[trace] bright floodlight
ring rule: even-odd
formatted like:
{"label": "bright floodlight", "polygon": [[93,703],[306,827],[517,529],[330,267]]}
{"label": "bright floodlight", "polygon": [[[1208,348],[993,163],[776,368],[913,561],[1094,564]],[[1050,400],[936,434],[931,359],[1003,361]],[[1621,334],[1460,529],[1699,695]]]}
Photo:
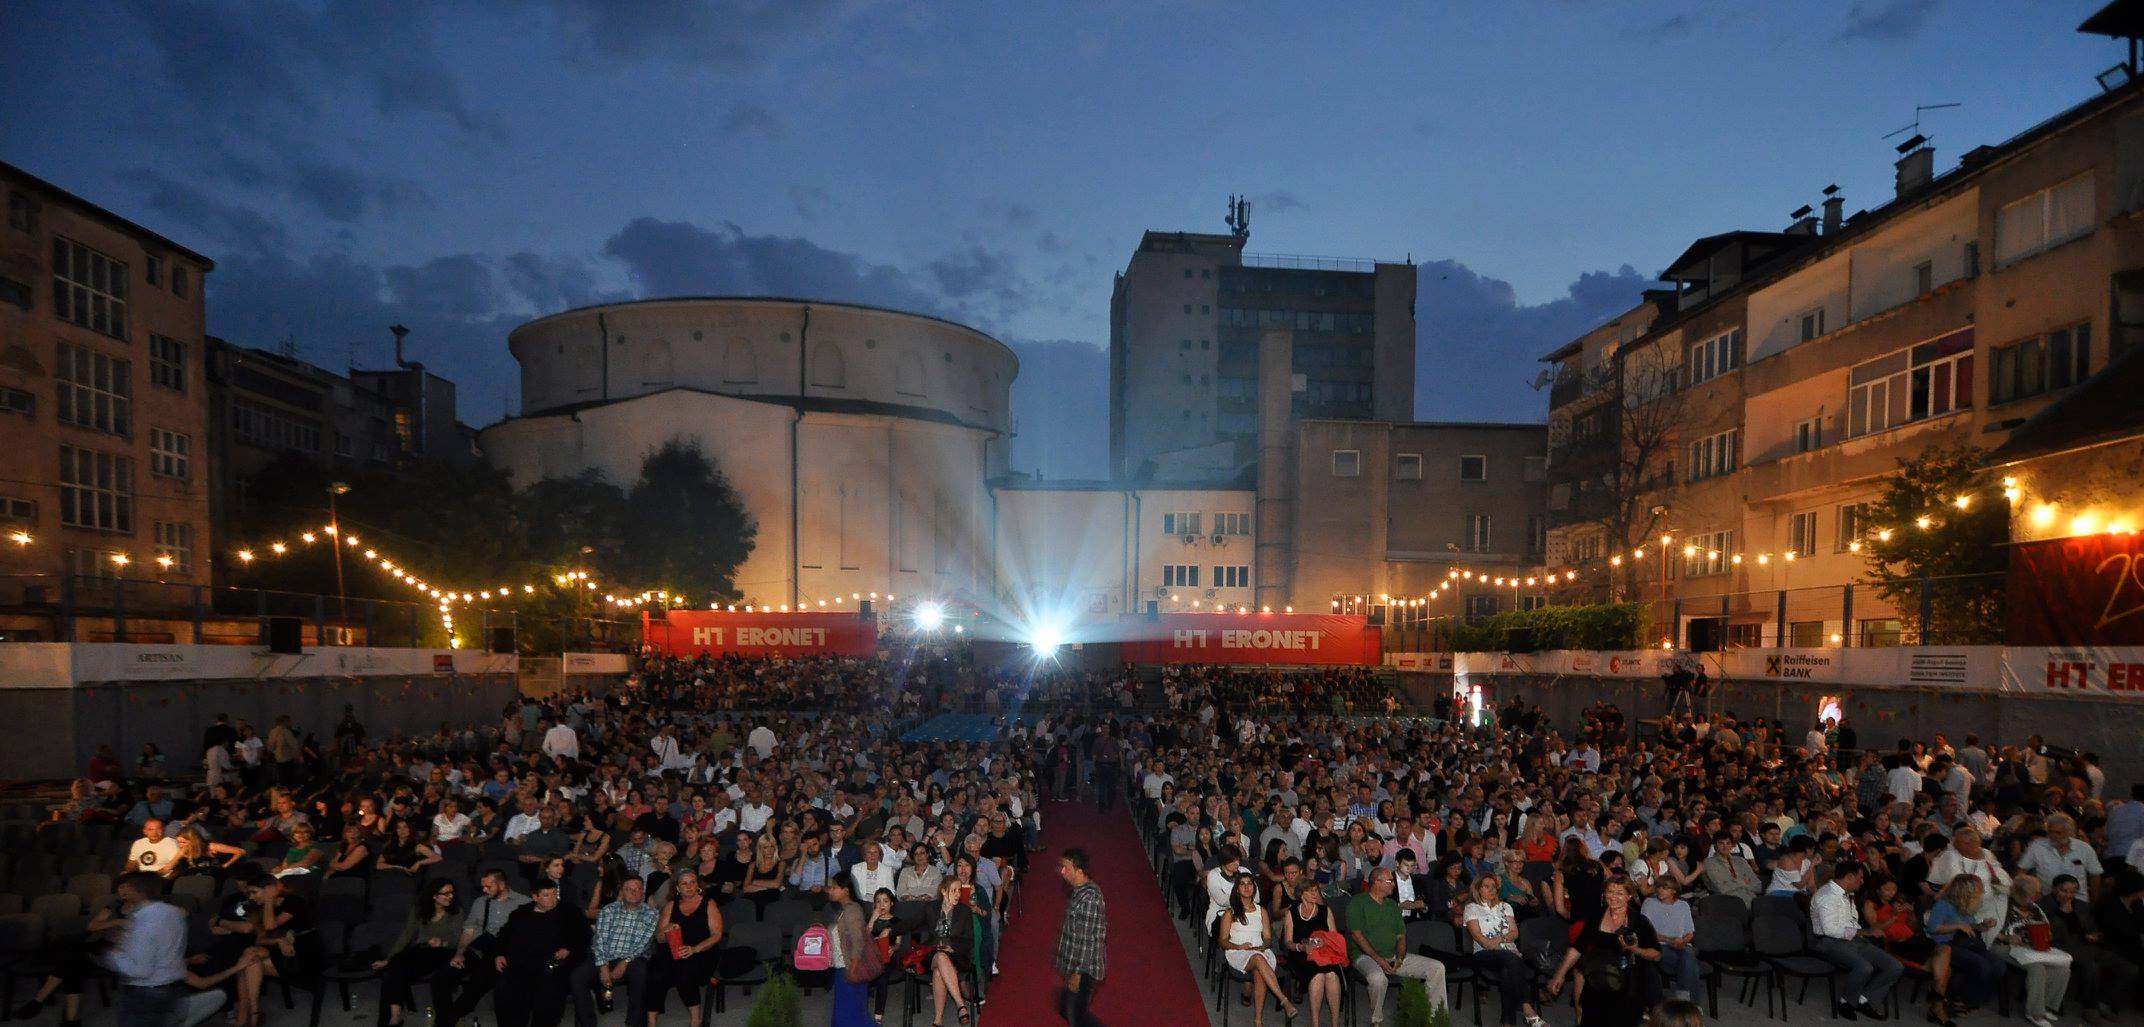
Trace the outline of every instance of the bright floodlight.
{"label": "bright floodlight", "polygon": [[1057,628],[1050,626],[1037,626],[1033,630],[1029,640],[1036,657],[1042,659],[1054,658],[1062,643],[1062,634]]}
{"label": "bright floodlight", "polygon": [[918,606],[914,618],[917,628],[925,632],[935,631],[942,626],[944,619],[944,609],[939,603],[927,602]]}

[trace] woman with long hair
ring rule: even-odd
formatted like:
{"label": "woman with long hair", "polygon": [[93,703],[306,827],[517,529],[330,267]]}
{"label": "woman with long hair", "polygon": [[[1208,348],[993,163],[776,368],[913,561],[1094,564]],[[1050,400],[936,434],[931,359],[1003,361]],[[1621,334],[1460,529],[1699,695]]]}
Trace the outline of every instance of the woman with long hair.
{"label": "woman with long hair", "polygon": [[955,1005],[959,1022],[964,1025],[972,1024],[972,1010],[959,968],[973,963],[980,909],[973,904],[972,887],[964,888],[955,879],[947,878],[940,882],[937,909],[927,933],[928,943],[934,950],[929,961],[933,1001],[933,1027],[943,1027],[945,1008],[949,1000]]}
{"label": "woman with long hair", "polygon": [[1475,967],[1496,983],[1501,999],[1500,1027],[1515,1027],[1522,1016],[1527,1027],[1546,1027],[1539,1014],[1533,972],[1519,953],[1517,916],[1512,906],[1504,900],[1501,883],[1495,874],[1485,874],[1475,879],[1462,918],[1472,947],[1471,960]]}
{"label": "woman with long hair", "polygon": [[1297,1013],[1295,1005],[1287,999],[1276,975],[1272,950],[1272,926],[1260,901],[1257,877],[1247,872],[1239,872],[1234,879],[1228,905],[1222,914],[1218,932],[1225,958],[1232,969],[1251,978],[1254,1027],[1262,1027],[1266,996],[1270,993],[1279,1003],[1291,1021]]}
{"label": "woman with long hair", "polygon": [[1610,878],[1603,887],[1603,904],[1598,919],[1582,934],[1574,948],[1580,955],[1578,997],[1581,1021],[1588,1027],[1636,1027],[1646,1011],[1644,996],[1654,990],[1647,978],[1657,970],[1660,952],[1656,933],[1647,919],[1634,913],[1633,898],[1626,881]]}
{"label": "woman with long hair", "polygon": [[431,865],[442,861],[443,857],[437,848],[420,836],[411,820],[405,817],[395,818],[388,838],[379,847],[379,853],[374,862],[374,870],[414,875]]}
{"label": "woman with long hair", "polygon": [[441,878],[421,891],[398,939],[389,947],[384,956],[371,965],[381,972],[381,1008],[378,1024],[390,1027],[403,1024],[406,1011],[413,1003],[412,984],[416,981],[431,978],[445,970],[456,952],[462,925],[461,906],[454,881]]}
{"label": "woman with long hair", "polygon": [[1943,956],[1941,968],[1930,962],[1931,985],[1929,1019],[1939,1024],[1948,1023],[1957,1012],[1984,1005],[1995,993],[2005,970],[2001,962],[1986,946],[1980,932],[1993,926],[1975,918],[1984,890],[1979,878],[1962,874],[1950,880],[1923,920],[1926,934]]}
{"label": "woman with long hair", "polygon": [[342,846],[328,862],[324,872],[329,876],[368,877],[375,857],[371,840],[354,818],[345,824],[342,834]]}
{"label": "woman with long hair", "polygon": [[875,1027],[868,1003],[870,991],[883,966],[871,933],[869,918],[863,907],[855,901],[854,887],[848,875],[835,875],[828,879],[825,892],[829,912],[833,913],[832,992],[832,1027]]}
{"label": "woman with long hair", "polygon": [[1560,995],[1565,977],[1582,956],[1576,944],[1599,920],[1604,909],[1606,879],[1600,863],[1591,857],[1584,842],[1575,836],[1564,840],[1549,886],[1552,910],[1570,923],[1570,940],[1574,943],[1550,978],[1546,989],[1550,998]]}

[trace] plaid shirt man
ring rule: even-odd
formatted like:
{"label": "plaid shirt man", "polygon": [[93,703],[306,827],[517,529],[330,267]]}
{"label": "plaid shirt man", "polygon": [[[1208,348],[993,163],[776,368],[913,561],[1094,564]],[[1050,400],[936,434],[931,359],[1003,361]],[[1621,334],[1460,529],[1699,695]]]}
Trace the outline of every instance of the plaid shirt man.
{"label": "plaid shirt man", "polygon": [[1074,888],[1069,897],[1057,950],[1055,969],[1064,974],[1080,974],[1098,980],[1103,978],[1105,969],[1104,950],[1106,939],[1106,917],[1103,897],[1099,888],[1090,880]]}
{"label": "plaid shirt man", "polygon": [[628,905],[622,901],[614,901],[601,908],[595,925],[591,953],[596,962],[606,965],[639,957],[644,953],[653,936],[659,918],[656,910],[648,904]]}

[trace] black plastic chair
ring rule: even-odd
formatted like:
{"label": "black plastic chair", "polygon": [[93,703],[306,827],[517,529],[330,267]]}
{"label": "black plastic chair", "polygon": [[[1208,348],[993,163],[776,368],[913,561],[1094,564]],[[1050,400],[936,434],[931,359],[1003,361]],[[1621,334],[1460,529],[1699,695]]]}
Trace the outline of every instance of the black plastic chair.
{"label": "black plastic chair", "polygon": [[1800,919],[1761,912],[1754,917],[1751,928],[1753,948],[1774,971],[1771,986],[1779,992],[1782,1019],[1786,1019],[1785,979],[1792,978],[1800,980],[1802,985],[1795,1003],[1806,1001],[1810,981],[1823,980],[1831,1004],[1827,1009],[1836,1010],[1838,967],[1809,951]]}

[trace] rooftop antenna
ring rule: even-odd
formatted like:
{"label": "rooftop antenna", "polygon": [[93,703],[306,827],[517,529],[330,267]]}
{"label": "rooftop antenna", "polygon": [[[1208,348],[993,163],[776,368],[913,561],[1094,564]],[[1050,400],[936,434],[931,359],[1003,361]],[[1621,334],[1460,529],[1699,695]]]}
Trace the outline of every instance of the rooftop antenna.
{"label": "rooftop antenna", "polygon": [[1917,105],[1914,110],[1914,119],[1909,125],[1882,136],[1886,140],[1911,132],[1915,138],[1908,141],[1911,145],[1900,144],[1900,152],[1907,152],[1926,142],[1926,138],[1921,131],[1921,117],[1926,112],[1935,110],[1960,108],[1963,104],[1956,102],[1947,102],[1934,104]]}
{"label": "rooftop antenna", "polygon": [[1231,194],[1228,203],[1229,212],[1224,221],[1238,240],[1247,239],[1249,233],[1248,224],[1248,213],[1249,205],[1247,197]]}

